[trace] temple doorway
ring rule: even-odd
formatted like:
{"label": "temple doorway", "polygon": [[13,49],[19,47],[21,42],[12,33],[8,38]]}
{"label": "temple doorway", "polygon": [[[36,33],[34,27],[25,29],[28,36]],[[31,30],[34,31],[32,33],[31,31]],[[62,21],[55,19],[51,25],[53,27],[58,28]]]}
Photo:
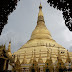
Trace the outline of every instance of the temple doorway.
{"label": "temple doorway", "polygon": [[31,72],[35,72],[35,69],[32,69]]}

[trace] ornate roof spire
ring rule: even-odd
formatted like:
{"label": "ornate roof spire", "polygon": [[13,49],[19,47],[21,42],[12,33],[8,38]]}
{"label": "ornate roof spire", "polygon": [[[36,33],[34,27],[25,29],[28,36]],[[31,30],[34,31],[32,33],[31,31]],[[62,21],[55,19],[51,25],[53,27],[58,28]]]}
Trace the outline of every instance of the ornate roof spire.
{"label": "ornate roof spire", "polygon": [[29,63],[33,63],[33,50],[32,52],[32,56]]}
{"label": "ornate roof spire", "polygon": [[16,64],[20,64],[19,57],[19,55],[17,55],[17,57]]}
{"label": "ornate roof spire", "polygon": [[36,60],[36,59],[35,48],[34,51],[34,60]]}
{"label": "ornate roof spire", "polygon": [[35,50],[34,48],[34,52],[33,63],[35,65],[37,65],[36,57]]}
{"label": "ornate roof spire", "polygon": [[52,60],[52,50],[51,48],[50,58],[50,62],[53,63]]}
{"label": "ornate roof spire", "polygon": [[58,53],[57,64],[56,68],[60,69],[58,68],[60,68],[64,69],[65,67],[63,62],[61,58],[60,51],[58,47]]}
{"label": "ornate roof spire", "polygon": [[26,56],[26,52],[25,50],[24,58],[22,62],[22,64],[27,64]]}
{"label": "ornate roof spire", "polygon": [[47,49],[47,58],[45,63],[49,63],[50,62],[49,55],[49,49]]}
{"label": "ornate roof spire", "polygon": [[15,68],[19,69],[21,65],[20,64],[19,55],[17,55],[17,59],[15,63]]}
{"label": "ornate roof spire", "polygon": [[41,55],[41,49],[39,55],[38,63],[43,63],[43,61]]}
{"label": "ornate roof spire", "polygon": [[71,58],[70,60],[68,49],[67,52],[67,57],[66,62],[70,62],[69,63],[71,62]]}
{"label": "ornate roof spire", "polygon": [[8,47],[8,52],[11,52],[11,42],[10,40]]}

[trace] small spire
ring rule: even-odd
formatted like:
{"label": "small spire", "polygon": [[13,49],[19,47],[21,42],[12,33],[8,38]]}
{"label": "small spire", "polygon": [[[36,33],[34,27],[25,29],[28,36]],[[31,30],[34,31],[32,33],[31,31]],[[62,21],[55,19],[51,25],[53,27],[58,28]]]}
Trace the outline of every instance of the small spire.
{"label": "small spire", "polygon": [[58,57],[57,58],[58,62],[62,62],[62,61],[59,48],[58,49]]}
{"label": "small spire", "polygon": [[34,60],[36,60],[36,59],[35,48],[34,51]]}
{"label": "small spire", "polygon": [[15,63],[18,68],[18,65],[20,65],[20,62],[19,57],[17,54],[17,59]]}
{"label": "small spire", "polygon": [[19,55],[17,55],[17,63],[19,60]]}
{"label": "small spire", "polygon": [[59,47],[58,48],[58,53],[57,62],[57,66],[55,67],[59,68],[63,68],[64,70],[65,67],[63,62],[61,58]]}
{"label": "small spire", "polygon": [[25,50],[24,58],[22,62],[22,64],[27,64],[26,56],[26,52]]}
{"label": "small spire", "polygon": [[41,49],[39,55],[38,63],[43,63],[43,61],[41,55]]}
{"label": "small spire", "polygon": [[8,52],[11,52],[11,42],[10,40],[8,47]]}
{"label": "small spire", "polygon": [[32,56],[29,63],[33,63],[33,50],[32,52]]}
{"label": "small spire", "polygon": [[66,62],[71,62],[71,61],[68,50],[67,51],[67,57]]}
{"label": "small spire", "polygon": [[35,48],[34,51],[33,63],[37,63],[36,58]]}

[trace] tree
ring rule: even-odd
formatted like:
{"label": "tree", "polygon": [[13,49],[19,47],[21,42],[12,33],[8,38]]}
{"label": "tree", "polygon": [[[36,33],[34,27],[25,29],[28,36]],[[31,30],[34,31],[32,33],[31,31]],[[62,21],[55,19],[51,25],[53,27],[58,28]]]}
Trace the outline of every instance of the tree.
{"label": "tree", "polygon": [[18,0],[0,0],[0,36],[2,31],[2,30],[7,23],[8,19],[8,17],[10,14],[11,13],[16,9],[17,4]]}
{"label": "tree", "polygon": [[62,11],[63,17],[65,21],[65,25],[67,26],[70,31],[72,31],[72,0],[48,0],[47,3],[48,1],[49,5],[61,11]]}

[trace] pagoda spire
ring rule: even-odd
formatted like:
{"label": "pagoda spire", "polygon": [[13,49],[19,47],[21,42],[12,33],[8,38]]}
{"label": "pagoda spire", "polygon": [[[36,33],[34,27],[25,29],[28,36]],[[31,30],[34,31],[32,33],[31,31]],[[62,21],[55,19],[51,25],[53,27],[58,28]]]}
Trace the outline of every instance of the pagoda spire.
{"label": "pagoda spire", "polygon": [[39,55],[38,63],[43,63],[43,61],[41,55],[41,49]]}
{"label": "pagoda spire", "polygon": [[67,51],[67,57],[66,62],[69,62],[70,64],[71,61],[68,50]]}
{"label": "pagoda spire", "polygon": [[36,56],[35,49],[34,50],[34,60],[36,60]]}
{"label": "pagoda spire", "polygon": [[19,55],[17,55],[17,59],[15,63],[18,64],[20,64],[19,57]]}
{"label": "pagoda spire", "polygon": [[33,63],[35,67],[37,64],[36,57],[36,53],[34,48],[34,52]]}
{"label": "pagoda spire", "polygon": [[58,52],[57,63],[56,69],[58,70],[59,68],[64,69],[65,67],[64,62],[63,62],[61,57],[59,48],[58,47]]}
{"label": "pagoda spire", "polygon": [[42,11],[42,7],[41,2],[39,8],[38,18],[38,22],[41,21],[45,22],[44,21],[43,12]]}
{"label": "pagoda spire", "polygon": [[11,42],[10,40],[8,47],[8,52],[11,52]]}
{"label": "pagoda spire", "polygon": [[50,59],[51,65],[53,63],[52,60],[52,50],[51,48]]}
{"label": "pagoda spire", "polygon": [[39,11],[38,16],[43,16],[42,7],[41,3],[40,2]]}
{"label": "pagoda spire", "polygon": [[40,2],[38,17],[37,24],[33,32],[32,31],[31,39],[29,40],[38,39],[52,39],[51,35],[45,24],[44,18],[42,10],[42,6]]}
{"label": "pagoda spire", "polygon": [[25,50],[24,58],[22,62],[22,64],[27,64],[26,56],[26,52]]}
{"label": "pagoda spire", "polygon": [[32,52],[32,56],[29,63],[33,63],[33,50]]}
{"label": "pagoda spire", "polygon": [[17,55],[17,59],[15,63],[15,67],[16,71],[18,68],[19,70],[21,66],[19,58],[19,55]]}
{"label": "pagoda spire", "polygon": [[47,49],[47,58],[45,63],[49,63],[50,62],[49,55],[49,49]]}

